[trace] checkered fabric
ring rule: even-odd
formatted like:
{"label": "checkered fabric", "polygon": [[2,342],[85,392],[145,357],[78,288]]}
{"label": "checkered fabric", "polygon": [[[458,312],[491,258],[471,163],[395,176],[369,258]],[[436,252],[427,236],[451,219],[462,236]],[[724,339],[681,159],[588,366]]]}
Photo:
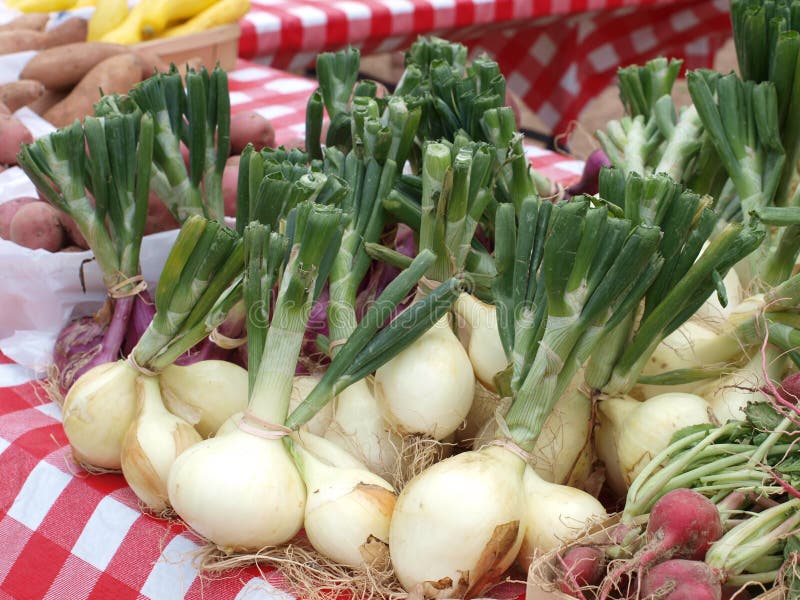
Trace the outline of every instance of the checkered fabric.
{"label": "checkered fabric", "polygon": [[435,34],[468,45],[473,55],[484,51],[497,60],[510,86],[553,133],[563,133],[590,100],[612,82],[618,66],[642,62],[659,55],[685,58],[687,68],[711,67],[715,53],[730,34],[728,0],[339,0],[253,0],[251,12],[242,20],[239,56],[281,68],[299,69],[313,65],[317,53],[353,44],[367,54],[407,48],[420,34]]}
{"label": "checkered fabric", "polygon": [[[199,541],[178,522],[162,521],[140,513],[136,498],[120,474],[89,475],[73,462],[60,420],[60,406],[50,401],[35,375],[0,354],[0,600],[174,600],[179,598],[225,600],[290,599],[285,581],[271,569],[243,568],[214,578],[199,574],[192,561],[200,547]],[[304,108],[314,82],[270,68],[242,61],[229,75],[233,112],[254,108],[274,121],[278,144],[303,134]],[[531,163],[552,178],[563,181],[574,178],[582,163],[533,147],[529,151]],[[508,584],[492,592],[494,598],[523,598],[525,590],[519,585]]]}

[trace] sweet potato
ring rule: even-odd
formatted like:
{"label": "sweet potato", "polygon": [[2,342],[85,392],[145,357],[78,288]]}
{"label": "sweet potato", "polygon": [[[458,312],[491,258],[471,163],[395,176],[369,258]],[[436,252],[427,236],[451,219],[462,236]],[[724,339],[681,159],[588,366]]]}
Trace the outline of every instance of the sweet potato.
{"label": "sweet potato", "polygon": [[43,32],[20,30],[13,30],[0,32],[0,55],[32,50],[38,50],[44,48],[47,34]]}
{"label": "sweet potato", "polygon": [[250,110],[232,115],[230,128],[231,154],[240,154],[249,143],[253,143],[256,151],[266,147],[273,147],[275,143],[275,131],[269,120],[256,111]]}
{"label": "sweet potato", "polygon": [[85,19],[74,17],[68,19],[59,25],[46,32],[46,37],[44,43],[44,48],[52,48],[62,46],[67,44],[85,41],[87,36],[88,23]]}
{"label": "sweet potato", "polygon": [[42,202],[33,202],[19,208],[11,221],[10,230],[10,236],[12,241],[22,246],[34,249],[44,249],[53,252],[58,250],[64,245],[65,235],[58,218],[58,211],[49,204]]}
{"label": "sweet potato", "polygon": [[59,221],[65,233],[66,243],[76,246],[82,249],[88,249],[89,247],[87,241],[80,231],[76,222],[66,213],[59,211],[58,214]]}
{"label": "sweet potato", "polygon": [[170,212],[164,203],[155,194],[151,192],[149,197],[147,215],[144,230],[144,235],[180,228],[180,224]]}
{"label": "sweet potato", "polygon": [[7,83],[0,86],[0,102],[4,103],[9,110],[13,112],[24,106],[28,105],[35,100],[43,95],[45,88],[39,81],[22,79],[17,81]]}
{"label": "sweet potato", "polygon": [[20,74],[20,79],[33,79],[41,82],[48,90],[60,90],[70,88],[79,83],[86,74],[99,63],[110,57],[130,52],[130,49],[123,45],[101,42],[81,42],[64,45],[60,47],[47,49],[40,52],[27,63]]}
{"label": "sweet potato", "polygon": [[35,31],[43,31],[49,19],[49,13],[30,13],[19,16],[0,26],[0,32],[20,30]]}
{"label": "sweet potato", "polygon": [[27,129],[21,121],[12,115],[4,114],[0,114],[0,163],[7,164],[16,164],[16,156],[20,149],[22,143],[33,143],[33,138],[31,132]]}
{"label": "sweet potato", "polygon": [[67,96],[68,92],[66,91],[62,91],[45,89],[45,92],[38,98],[29,104],[27,107],[40,116],[42,115],[53,106],[62,101]]}
{"label": "sweet potato", "polygon": [[86,116],[93,113],[93,105],[101,98],[100,89],[105,94],[126,93],[137,83],[141,81],[141,64],[139,59],[133,52],[110,57],[93,67],[65,99],[49,109],[42,117],[57,127],[63,127],[72,123],[76,119],[82,120]]}
{"label": "sweet potato", "polygon": [[222,179],[222,191],[224,206],[224,212],[226,216],[235,217],[237,210],[237,190],[238,184],[239,162],[240,157],[237,155],[229,158],[224,169]]}
{"label": "sweet potato", "polygon": [[39,202],[38,198],[21,197],[0,204],[0,238],[6,239],[10,239],[10,229],[11,221],[18,210],[25,205],[34,202]]}

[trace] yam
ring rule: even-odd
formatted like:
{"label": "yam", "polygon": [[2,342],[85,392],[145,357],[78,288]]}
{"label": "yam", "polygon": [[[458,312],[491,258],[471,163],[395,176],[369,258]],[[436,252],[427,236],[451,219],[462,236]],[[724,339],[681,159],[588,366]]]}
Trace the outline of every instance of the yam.
{"label": "yam", "polygon": [[230,154],[240,154],[249,142],[254,145],[255,150],[260,150],[265,147],[275,147],[275,130],[268,119],[256,111],[250,110],[231,115],[230,134],[231,145]]}
{"label": "yam", "polygon": [[121,54],[129,53],[130,49],[123,45],[101,42],[82,42],[69,44],[56,48],[52,48],[41,51],[27,63],[20,74],[20,79],[31,79],[39,81],[49,90],[61,90],[71,88],[80,82],[92,68],[107,58]]}
{"label": "yam", "polygon": [[82,121],[85,116],[92,114],[94,105],[101,97],[101,89],[103,94],[126,94],[133,86],[141,81],[141,64],[139,59],[133,52],[110,57],[104,60],[92,68],[74,89],[69,93],[65,99],[49,109],[42,117],[56,127],[64,127],[78,119]]}
{"label": "yam", "polygon": [[0,204],[0,238],[10,240],[10,227],[12,219],[18,210],[25,205],[34,202],[39,202],[40,199],[28,197],[21,197]]}
{"label": "yam", "polygon": [[45,88],[39,81],[23,79],[0,85],[0,101],[12,112],[30,104],[44,94]]}
{"label": "yam", "polygon": [[43,31],[49,19],[49,13],[32,13],[22,15],[0,26],[0,32],[21,30],[24,31]]}
{"label": "yam", "polygon": [[149,196],[148,207],[144,231],[144,235],[180,228],[180,224],[157,195],[151,192]]}
{"label": "yam", "polygon": [[45,89],[45,92],[37,99],[28,105],[28,108],[40,116],[44,115],[49,109],[66,98],[68,92],[64,91]]}
{"label": "yam", "polygon": [[10,236],[12,241],[22,246],[33,249],[43,249],[54,252],[60,249],[64,244],[65,237],[63,229],[58,218],[58,211],[50,205],[44,202],[31,202],[19,208],[11,221],[10,228]]}
{"label": "yam", "polygon": [[51,30],[46,32],[46,37],[44,43],[44,48],[52,48],[66,45],[67,44],[85,41],[87,36],[88,24],[87,20],[73,16]]}
{"label": "yam", "polygon": [[31,50],[40,50],[44,47],[47,34],[43,32],[19,30],[8,31],[0,32],[0,55],[14,53]]}
{"label": "yam", "polygon": [[89,246],[86,240],[74,219],[64,212],[60,211],[58,213],[59,221],[64,231],[67,243],[78,247],[82,249],[88,249]]}
{"label": "yam", "polygon": [[7,164],[16,164],[16,156],[20,150],[21,145],[25,143],[29,144],[33,142],[33,137],[31,133],[20,120],[12,115],[4,114],[0,114],[0,163]]}

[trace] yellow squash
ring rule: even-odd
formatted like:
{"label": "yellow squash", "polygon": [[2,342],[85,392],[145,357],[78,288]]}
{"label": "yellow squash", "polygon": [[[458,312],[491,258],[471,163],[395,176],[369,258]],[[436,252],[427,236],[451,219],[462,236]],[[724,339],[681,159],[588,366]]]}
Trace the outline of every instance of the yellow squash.
{"label": "yellow squash", "polygon": [[8,5],[23,12],[55,12],[70,9],[75,5],[76,0],[21,0],[12,4],[6,3]]}
{"label": "yellow squash", "polygon": [[134,44],[143,41],[141,34],[141,24],[143,15],[148,8],[152,0],[143,0],[133,8],[118,26],[104,34],[99,41],[123,44]]}
{"label": "yellow squash", "polygon": [[171,24],[192,18],[214,5],[218,0],[184,0],[180,1],[170,0],[155,0],[149,3],[148,8],[144,13],[141,24],[142,38],[147,39],[152,38],[164,31]]}
{"label": "yellow squash", "polygon": [[218,2],[188,21],[178,26],[172,28],[163,33],[163,37],[171,37],[205,31],[218,26],[236,22],[248,12],[250,7],[250,0],[219,0]]}
{"label": "yellow squash", "polygon": [[122,24],[128,15],[128,9],[127,0],[98,0],[95,11],[89,21],[87,37],[87,41],[98,41],[107,33],[113,30]]}

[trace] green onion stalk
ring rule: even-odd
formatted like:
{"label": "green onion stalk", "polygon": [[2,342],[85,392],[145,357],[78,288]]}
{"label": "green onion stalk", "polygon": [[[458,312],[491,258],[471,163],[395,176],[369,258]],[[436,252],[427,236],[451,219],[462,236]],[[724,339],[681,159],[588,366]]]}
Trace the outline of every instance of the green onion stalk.
{"label": "green onion stalk", "polygon": [[[739,220],[745,223],[751,222],[756,211],[775,205],[788,154],[780,137],[780,108],[775,85],[768,81],[756,84],[751,81],[742,81],[735,73],[713,79],[692,71],[688,75],[689,89],[700,117],[736,192],[729,203],[718,202],[715,209],[727,221]],[[781,237],[779,230],[771,231],[761,251],[750,260],[736,268],[746,287],[756,277],[762,284],[773,285],[780,283],[779,277],[788,270],[781,264],[787,256],[794,257],[800,248],[787,250],[785,245],[796,246],[794,229],[787,228]],[[776,245],[780,250],[775,254]]]}
{"label": "green onion stalk", "polygon": [[178,357],[209,334],[222,320],[241,295],[240,282],[243,266],[242,241],[234,232],[217,222],[194,216],[184,224],[167,259],[154,296],[156,312],[152,322],[127,358],[99,365],[84,373],[75,383],[66,396],[63,411],[64,428],[75,456],[83,464],[106,469],[120,469],[120,454],[127,431],[137,412],[137,380],[143,378],[164,392],[164,401],[179,415],[187,415],[190,423],[213,433],[215,429],[207,424],[206,412],[213,412],[223,400],[221,392],[227,390],[235,396],[236,380],[247,380],[244,370],[227,362],[227,369],[206,368],[189,376],[181,376],[181,368],[172,365]]}
{"label": "green onion stalk", "polygon": [[[494,157],[493,149],[486,143],[471,141],[466,134],[459,134],[452,143],[428,142],[423,148],[418,248],[436,254],[436,260],[428,269],[417,291],[417,301],[440,282],[454,276],[462,276],[469,286],[472,277],[465,269],[479,221],[492,197],[492,168]],[[449,314],[438,323],[410,349],[377,371],[375,377],[376,394],[385,410],[389,420],[400,433],[441,440],[458,430],[471,407],[475,388],[475,379],[469,357],[453,331]],[[477,301],[466,291],[457,302],[456,313],[460,312],[459,306]],[[411,379],[418,381],[420,386],[409,389],[405,382]]]}
{"label": "green onion stalk", "polygon": [[[155,127],[154,159],[151,189],[164,203],[175,218],[182,224],[190,215],[200,215],[223,222],[222,175],[230,149],[230,104],[227,75],[218,65],[209,73],[204,67],[199,71],[191,69],[186,73],[185,84],[174,64],[169,72],[155,74],[131,90],[128,99],[117,96],[104,97],[95,107],[95,113],[102,114],[127,111],[137,108],[152,116]],[[188,149],[189,165],[185,164],[181,151],[182,144]]]}
{"label": "green onion stalk", "polygon": [[146,215],[154,138],[154,124],[152,118],[137,111],[130,114],[87,118],[83,127],[77,123],[43,137],[21,149],[19,164],[36,186],[43,198],[73,219],[93,253],[109,295],[110,319],[99,334],[93,320],[76,320],[63,331],[57,343],[55,359],[60,371],[58,381],[63,392],[67,391],[80,376],[94,367],[117,360],[129,329],[129,320],[145,284],[141,274],[139,256]]}
{"label": "green onion stalk", "polygon": [[[371,294],[382,274],[379,268],[372,270],[366,287],[361,294],[364,280],[373,264],[366,250],[366,244],[376,244],[380,239],[385,229],[385,216],[382,201],[391,191],[413,143],[420,116],[420,109],[409,110],[401,97],[390,98],[382,113],[379,104],[374,98],[355,97],[351,109],[351,149],[345,154],[337,147],[327,147],[325,155],[325,170],[349,183],[349,193],[344,197],[341,207],[349,217],[338,252],[333,260],[329,281],[327,303],[327,337],[320,336],[330,356],[336,356],[344,342],[349,339],[357,327],[360,306],[373,302],[367,295]],[[367,381],[363,379],[342,390],[335,400],[332,421],[325,436],[357,457],[372,471],[389,480],[397,470],[400,440],[386,419]]]}
{"label": "green onion stalk", "polygon": [[[643,175],[665,173],[679,182],[688,182],[698,178],[697,185],[706,184],[705,192],[711,191],[711,186],[717,184],[715,164],[711,147],[706,143],[701,120],[694,106],[690,105],[677,112],[671,94],[673,85],[682,65],[682,61],[656,58],[641,66],[635,65],[618,69],[618,82],[621,99],[627,114],[622,120],[609,122],[605,131],[599,130],[596,135],[612,164],[626,173],[634,172]],[[704,181],[698,180],[702,173]]]}

